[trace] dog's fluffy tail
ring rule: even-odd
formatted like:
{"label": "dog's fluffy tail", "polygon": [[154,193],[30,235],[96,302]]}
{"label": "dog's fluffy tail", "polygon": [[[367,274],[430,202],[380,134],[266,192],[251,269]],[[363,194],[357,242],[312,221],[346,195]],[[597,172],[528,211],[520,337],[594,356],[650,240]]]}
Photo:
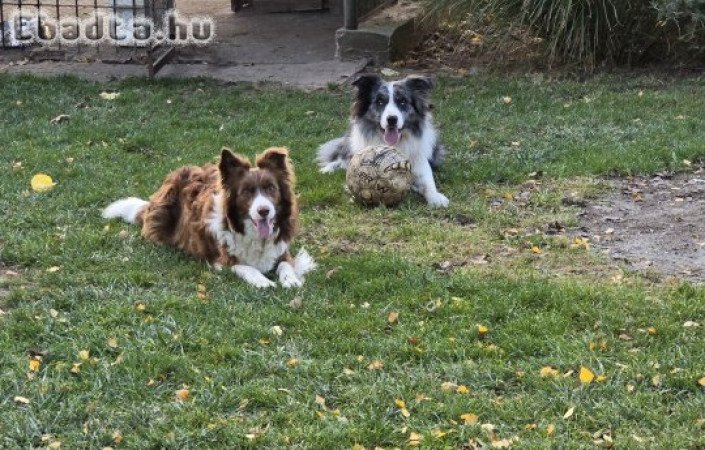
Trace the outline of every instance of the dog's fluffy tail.
{"label": "dog's fluffy tail", "polygon": [[309,272],[313,270],[317,267],[317,264],[305,249],[301,249],[297,255],[294,260],[294,270],[297,276],[301,278]]}
{"label": "dog's fluffy tail", "polygon": [[138,213],[150,202],[134,197],[130,197],[113,202],[102,211],[102,217],[107,219],[118,218],[132,224],[137,223]]}
{"label": "dog's fluffy tail", "polygon": [[324,144],[319,147],[316,160],[322,173],[327,173],[332,172],[338,169],[345,168],[351,156],[348,143],[348,139],[345,136],[340,138],[334,139]]}

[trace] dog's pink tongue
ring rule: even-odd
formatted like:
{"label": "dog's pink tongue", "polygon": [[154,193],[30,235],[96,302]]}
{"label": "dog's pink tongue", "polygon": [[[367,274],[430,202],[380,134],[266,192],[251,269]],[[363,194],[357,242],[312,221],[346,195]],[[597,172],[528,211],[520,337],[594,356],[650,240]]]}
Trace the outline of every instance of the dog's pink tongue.
{"label": "dog's pink tongue", "polygon": [[387,145],[394,146],[399,142],[401,135],[401,131],[396,128],[391,128],[391,127],[386,129],[384,135],[384,139]]}
{"label": "dog's pink tongue", "polygon": [[256,222],[256,226],[257,232],[260,238],[265,239],[271,236],[273,230],[268,220],[267,219],[263,219]]}

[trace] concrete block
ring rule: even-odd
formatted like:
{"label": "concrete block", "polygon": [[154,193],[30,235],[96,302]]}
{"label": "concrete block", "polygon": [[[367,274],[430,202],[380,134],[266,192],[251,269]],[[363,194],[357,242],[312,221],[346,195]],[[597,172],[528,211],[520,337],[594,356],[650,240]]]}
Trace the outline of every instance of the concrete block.
{"label": "concrete block", "polygon": [[336,33],[336,58],[344,61],[365,58],[369,59],[379,66],[401,58],[408,52],[414,49],[420,42],[423,34],[421,29],[417,26],[417,19],[421,13],[419,8],[410,8],[400,9],[406,5],[397,5],[380,12],[361,23],[357,30],[339,29]]}

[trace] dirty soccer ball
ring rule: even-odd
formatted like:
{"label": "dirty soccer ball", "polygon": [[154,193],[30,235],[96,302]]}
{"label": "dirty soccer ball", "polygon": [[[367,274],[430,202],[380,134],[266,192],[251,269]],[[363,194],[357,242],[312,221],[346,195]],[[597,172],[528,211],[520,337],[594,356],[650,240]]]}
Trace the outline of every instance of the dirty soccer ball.
{"label": "dirty soccer ball", "polygon": [[409,161],[400,154],[394,147],[382,146],[367,147],[353,156],[349,164],[346,175],[347,188],[356,201],[368,206],[381,205],[392,206],[401,202],[408,193],[412,184],[412,177]]}

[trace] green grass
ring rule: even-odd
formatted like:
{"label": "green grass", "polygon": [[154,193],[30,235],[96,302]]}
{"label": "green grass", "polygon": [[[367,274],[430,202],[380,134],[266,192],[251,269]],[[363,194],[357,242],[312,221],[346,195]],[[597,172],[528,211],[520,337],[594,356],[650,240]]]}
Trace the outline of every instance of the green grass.
{"label": "green grass", "polygon": [[[705,290],[684,283],[654,284],[594,252],[570,247],[567,237],[544,236],[540,227],[557,220],[575,228],[577,209],[560,204],[566,192],[592,198],[606,189],[599,176],[683,168],[683,161],[705,157],[702,116],[705,88],[703,81],[601,78],[584,83],[490,76],[441,81],[436,94],[436,118],[451,152],[438,184],[452,201],[449,211],[430,210],[413,196],[395,210],[358,208],[343,194],[343,174],[319,176],[311,160],[318,144],[345,131],[349,95],[341,90],[308,93],[197,82],[133,81],[102,85],[75,80],[0,76],[0,261],[20,276],[0,276],[0,448],[33,448],[61,442],[65,448],[278,448],[407,447],[411,432],[422,434],[422,448],[457,448],[469,442],[491,442],[480,424],[494,424],[497,439],[519,437],[518,448],[591,448],[597,432],[610,433],[618,448],[703,448],[705,393],[696,381],[705,375]],[[322,265],[301,290],[256,291],[229,274],[218,274],[176,251],[142,241],[136,227],[100,220],[99,209],[111,200],[128,195],[148,196],[173,167],[212,161],[223,144],[250,156],[272,145],[287,145],[296,165],[302,209],[302,232],[294,247],[306,247]],[[38,171],[50,174],[58,185],[42,195],[29,191],[29,178]],[[608,378],[582,387],[576,376],[581,365]],[[28,374],[30,352],[46,352],[37,374]],[[441,389],[445,382],[467,385],[469,395]],[[464,425],[459,417],[467,412],[479,415],[478,425]],[[558,378],[542,378],[538,373],[546,365],[560,371]],[[186,402],[175,402],[175,392],[187,385],[191,396]],[[101,100],[103,89],[122,93],[116,101]],[[529,173],[542,171],[541,183],[525,184]],[[67,124],[49,124],[59,113],[72,115]],[[395,399],[405,400],[410,417],[401,415]],[[444,260],[456,266],[449,273],[435,269]],[[477,323],[490,327],[487,336],[479,336]],[[206,299],[197,297],[197,285],[206,286]],[[391,311],[400,313],[397,323],[387,323]],[[28,397],[29,405],[16,404],[14,396]],[[289,306],[296,296],[303,301],[302,309]],[[568,408],[576,408],[573,417],[562,419]],[[369,369],[374,360],[383,362],[379,370]],[[689,319],[704,326],[682,327]],[[82,349],[90,352],[87,362],[80,359]],[[514,227],[520,236],[503,236]],[[80,374],[69,370],[80,361]]]}

